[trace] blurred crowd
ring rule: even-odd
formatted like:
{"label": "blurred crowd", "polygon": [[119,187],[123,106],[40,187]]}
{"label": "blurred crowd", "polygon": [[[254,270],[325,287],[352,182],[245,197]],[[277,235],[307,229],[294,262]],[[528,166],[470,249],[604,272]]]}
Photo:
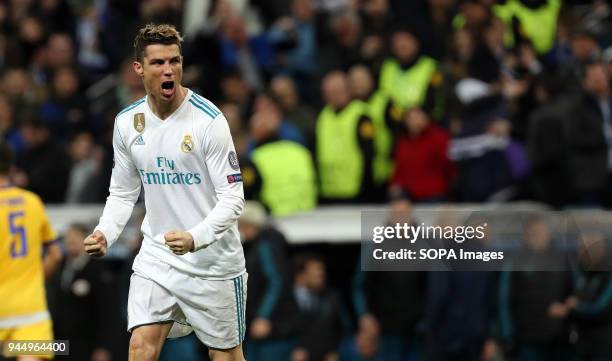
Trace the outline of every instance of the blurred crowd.
{"label": "blurred crowd", "polygon": [[541,201],[556,207],[609,207],[612,203],[612,106],[610,89],[612,66],[612,11],[608,1],[514,0],[146,0],[0,0],[0,136],[18,152],[19,168],[13,175],[13,183],[35,191],[48,203],[103,203],[107,193],[112,157],[111,137],[115,114],[145,95],[140,79],[132,70],[132,39],[139,26],[149,22],[170,22],[185,35],[183,84],[215,102],[227,117],[241,161],[246,197],[259,200],[276,216],[306,211],[321,203],[384,203],[390,191],[403,190],[413,202],[501,202],[522,199]]}
{"label": "blurred crowd", "polygon": [[[363,272],[357,244],[348,245],[335,250],[318,248],[312,245],[300,247],[290,246],[281,232],[274,227],[264,207],[258,202],[248,201],[239,222],[249,277],[247,294],[245,356],[248,361],[606,361],[612,360],[612,282],[610,245],[605,235],[588,227],[579,229],[577,246],[568,254],[557,253],[555,244],[562,240],[548,215],[533,213],[526,216],[523,229],[513,233],[524,249],[499,272],[449,271]],[[81,246],[82,239],[90,232],[87,225],[73,224],[63,235],[65,258],[60,269],[47,285],[50,311],[53,319],[56,339],[69,339],[72,360],[116,361],[125,359],[129,335],[125,332],[127,292],[132,262],[140,247],[142,236],[136,232],[128,237],[123,255],[98,260],[87,256]],[[193,335],[166,341],[160,360],[207,361],[206,349]],[[402,223],[419,224],[413,213],[412,204],[405,194],[397,193],[391,201],[388,224]],[[451,209],[435,222],[440,225],[449,225],[458,220]],[[538,271],[552,262],[558,265],[557,271]],[[496,234],[488,232],[482,243],[495,242]]]}

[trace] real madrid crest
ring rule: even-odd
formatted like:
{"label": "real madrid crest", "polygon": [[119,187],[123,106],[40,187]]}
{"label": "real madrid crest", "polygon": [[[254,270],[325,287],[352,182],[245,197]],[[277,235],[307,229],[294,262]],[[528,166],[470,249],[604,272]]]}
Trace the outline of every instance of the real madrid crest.
{"label": "real madrid crest", "polygon": [[184,152],[188,153],[193,151],[194,146],[193,142],[192,137],[191,135],[185,135],[181,144],[181,150]]}
{"label": "real madrid crest", "polygon": [[145,117],[144,113],[137,113],[135,114],[134,115],[134,128],[137,132],[141,133],[144,131],[145,127]]}

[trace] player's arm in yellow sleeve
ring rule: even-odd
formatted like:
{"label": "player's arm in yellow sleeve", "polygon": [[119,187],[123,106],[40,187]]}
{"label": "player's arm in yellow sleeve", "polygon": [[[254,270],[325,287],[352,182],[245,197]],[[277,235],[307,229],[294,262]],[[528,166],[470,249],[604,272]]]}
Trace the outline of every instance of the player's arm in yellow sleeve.
{"label": "player's arm in yellow sleeve", "polygon": [[53,275],[56,269],[57,269],[63,258],[62,250],[58,242],[57,235],[50,223],[42,202],[40,204],[42,224],[41,225],[41,237],[45,251],[43,262],[43,267],[45,278],[48,279]]}

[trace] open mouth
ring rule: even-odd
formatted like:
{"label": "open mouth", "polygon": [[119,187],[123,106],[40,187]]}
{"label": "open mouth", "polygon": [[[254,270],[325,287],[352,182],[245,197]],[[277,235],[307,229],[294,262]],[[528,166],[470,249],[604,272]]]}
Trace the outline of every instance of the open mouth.
{"label": "open mouth", "polygon": [[163,97],[169,98],[173,96],[176,90],[175,86],[174,81],[163,81],[161,85],[162,90],[161,91]]}

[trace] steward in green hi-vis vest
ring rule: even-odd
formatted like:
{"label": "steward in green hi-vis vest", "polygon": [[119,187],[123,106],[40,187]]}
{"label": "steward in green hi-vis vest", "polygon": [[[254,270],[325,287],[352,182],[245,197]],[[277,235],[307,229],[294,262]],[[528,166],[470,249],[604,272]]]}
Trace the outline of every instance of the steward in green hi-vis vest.
{"label": "steward in green hi-vis vest", "polygon": [[437,68],[437,62],[431,58],[426,56],[422,56],[409,68],[404,70],[398,61],[392,58],[385,60],[382,66],[379,82],[379,88],[387,94],[392,99],[395,104],[400,106],[406,110],[415,106],[420,106],[425,102],[429,86]]}
{"label": "steward in green hi-vis vest", "polygon": [[337,112],[330,106],[326,106],[319,115],[316,127],[316,146],[320,185],[320,192],[322,199],[353,200],[358,201],[368,197],[368,188],[372,186],[372,160],[374,153],[373,139],[374,135],[374,126],[368,114],[367,104],[359,100],[354,100]]}
{"label": "steward in green hi-vis vest", "polygon": [[557,27],[557,21],[561,6],[561,0],[544,0],[541,6],[533,8],[526,6],[519,0],[507,0],[505,4],[495,5],[492,8],[494,14],[502,20],[506,27],[504,43],[509,47],[514,47],[516,41],[512,27],[512,20],[515,16],[519,21],[521,34],[530,40],[538,54],[546,54],[554,45]]}
{"label": "steward in green hi-vis vest", "polygon": [[260,182],[259,200],[276,216],[283,216],[315,209],[317,202],[316,177],[312,156],[307,148],[295,142],[284,140],[279,140],[263,144],[254,149],[251,154],[251,160],[256,169]]}
{"label": "steward in green hi-vis vest", "polygon": [[388,113],[393,106],[388,96],[383,91],[377,91],[372,94],[368,100],[369,113],[372,118],[374,126],[374,137],[375,157],[373,163],[373,172],[374,182],[378,185],[384,184],[389,178],[393,170],[392,150],[394,142],[392,131],[387,125]]}

